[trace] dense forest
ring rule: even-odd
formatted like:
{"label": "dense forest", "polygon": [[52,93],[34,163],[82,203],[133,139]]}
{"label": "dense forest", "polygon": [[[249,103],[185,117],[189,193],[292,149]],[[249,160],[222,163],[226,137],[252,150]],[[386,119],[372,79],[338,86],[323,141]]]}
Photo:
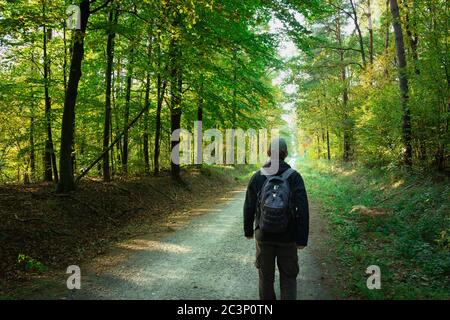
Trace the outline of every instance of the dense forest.
{"label": "dense forest", "polygon": [[[174,177],[179,176],[179,166],[170,163],[170,133],[179,127],[191,129],[195,120],[202,120],[204,128],[269,128],[280,125],[281,101],[292,100],[297,108],[301,141],[310,148],[311,157],[363,162],[372,165],[412,165],[444,171],[448,166],[449,71],[448,32],[448,1],[316,1],[199,1],[80,1],[79,8],[80,19],[66,22],[71,12],[67,1],[4,1],[0,1],[0,79],[0,135],[0,181],[55,181],[61,191],[73,190],[76,179],[88,171],[108,181],[117,175],[158,172],[170,166]],[[284,61],[277,55],[277,46],[287,37],[300,49],[299,54]],[[297,86],[296,93],[283,97],[282,90],[271,82],[282,69],[290,75],[283,81]],[[283,32],[270,32],[269,24],[275,19],[281,22]]]}
{"label": "dense forest", "polygon": [[448,169],[449,117],[450,98],[449,57],[449,1],[421,1],[407,0],[365,1],[345,0],[341,1],[327,1],[329,11],[311,23],[310,50],[293,59],[291,80],[298,84],[300,91],[294,98],[298,108],[298,113],[309,143],[315,145],[311,157],[347,161],[354,161],[374,166],[404,165],[408,167],[414,166],[441,171]]}
{"label": "dense forest", "polygon": [[[267,32],[267,25],[275,10],[281,19],[294,28],[298,24],[289,11],[292,4],[266,1],[216,3],[212,1],[83,1],[79,3],[80,18],[78,31],[75,19],[70,21],[75,28],[67,28],[68,1],[0,1],[1,72],[1,156],[0,169],[2,181],[55,181],[60,191],[73,190],[75,180],[93,167],[90,174],[102,176],[106,182],[118,175],[141,173],[155,173],[170,166],[171,132],[180,127],[191,129],[195,120],[203,121],[203,128],[228,128],[271,127],[277,123],[277,101],[279,93],[270,80],[282,65],[276,54],[278,35]],[[179,166],[172,165],[172,175],[179,176]]]}
{"label": "dense forest", "polygon": [[[449,164],[450,69],[449,0],[0,0],[0,217],[0,278],[12,281],[8,288],[0,286],[0,298],[11,297],[8,289],[16,290],[16,280],[82,263],[107,251],[109,245],[136,236],[171,232],[199,212],[222,211],[216,240],[208,229],[191,252],[181,244],[162,251],[187,252],[200,262],[205,251],[220,251],[221,235],[228,235],[240,253],[229,259],[241,264],[227,271],[231,280],[247,274],[248,251],[237,237],[243,198],[223,210],[214,209],[219,199],[234,199],[226,192],[246,184],[257,166],[221,165],[180,165],[171,161],[172,152],[179,142],[171,138],[178,128],[193,132],[198,120],[204,129],[217,129],[226,138],[226,129],[280,129],[289,144],[290,161],[303,175],[311,204],[313,245],[306,250],[306,264],[316,260],[329,267],[323,273],[338,292],[336,298],[448,298],[450,273]],[[372,263],[382,268],[384,290],[369,290],[362,273]],[[143,249],[158,242],[141,241],[135,247]],[[306,272],[315,272],[322,266],[306,265]],[[203,137],[204,146],[213,141],[212,137]]]}

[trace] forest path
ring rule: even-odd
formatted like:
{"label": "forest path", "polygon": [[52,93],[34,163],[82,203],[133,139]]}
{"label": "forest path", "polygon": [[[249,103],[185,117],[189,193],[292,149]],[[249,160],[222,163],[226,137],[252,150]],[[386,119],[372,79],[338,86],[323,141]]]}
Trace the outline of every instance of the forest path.
{"label": "forest path", "polygon": [[[258,299],[258,279],[257,270],[254,266],[255,242],[244,238],[242,224],[242,210],[245,193],[242,189],[230,193],[229,197],[223,198],[212,208],[192,209],[206,211],[201,215],[193,218],[181,229],[156,239],[154,235],[142,236],[129,241],[120,247],[127,250],[126,258],[109,259],[108,255],[101,258],[105,264],[101,270],[92,267],[87,269],[81,266],[82,274],[81,290],[72,290],[69,299]],[[324,282],[320,264],[315,256],[317,246],[321,240],[321,222],[316,207],[312,204],[311,211],[310,243],[307,248],[299,252],[300,273],[298,280],[298,299],[330,299],[331,295]],[[279,283],[277,274],[276,287],[278,293]]]}

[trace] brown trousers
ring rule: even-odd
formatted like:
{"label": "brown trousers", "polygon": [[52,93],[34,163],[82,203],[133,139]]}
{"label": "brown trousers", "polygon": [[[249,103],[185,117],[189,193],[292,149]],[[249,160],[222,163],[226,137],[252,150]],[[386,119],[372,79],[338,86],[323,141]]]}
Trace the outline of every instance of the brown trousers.
{"label": "brown trousers", "polygon": [[274,288],[275,272],[275,259],[277,264],[280,275],[280,294],[282,300],[296,300],[297,294],[297,280],[296,280],[299,270],[297,248],[296,243],[264,242],[260,241],[256,241],[256,260],[255,265],[259,271],[259,295],[261,300],[276,300],[276,296]]}

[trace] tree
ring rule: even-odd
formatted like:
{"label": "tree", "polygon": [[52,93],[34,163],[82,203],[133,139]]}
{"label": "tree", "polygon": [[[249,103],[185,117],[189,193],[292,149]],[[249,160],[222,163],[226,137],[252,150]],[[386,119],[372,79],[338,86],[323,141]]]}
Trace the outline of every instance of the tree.
{"label": "tree", "polygon": [[45,114],[47,134],[47,139],[45,145],[45,150],[44,165],[45,169],[44,178],[45,181],[53,181],[53,175],[55,182],[58,182],[58,174],[56,160],[53,143],[51,121],[51,97],[49,96],[50,74],[51,74],[50,63],[50,59],[48,55],[47,49],[48,41],[50,41],[52,37],[52,29],[47,29],[46,22],[46,0],[42,0],[42,11],[44,23],[43,26],[43,75],[45,99]]}
{"label": "tree", "polygon": [[403,121],[402,125],[404,150],[403,148],[403,161],[405,165],[410,166],[412,165],[411,127],[411,117],[408,102],[409,99],[408,94],[408,89],[407,64],[406,60],[402,28],[401,26],[399,10],[397,0],[390,0],[390,8],[393,20],[393,24],[395,37],[396,51],[398,63],[399,84],[401,99],[401,104],[403,112]]}
{"label": "tree", "polygon": [[71,191],[75,189],[72,161],[72,150],[74,134],[75,112],[75,108],[78,92],[78,85],[82,74],[81,67],[84,56],[84,43],[87,26],[90,15],[104,8],[111,0],[108,0],[94,10],[90,11],[90,0],[82,0],[79,6],[80,10],[80,29],[74,31],[74,37],[69,76],[65,98],[62,122],[61,137],[60,164],[60,180],[57,187],[57,191],[62,193]]}
{"label": "tree", "polygon": [[[118,10],[112,6],[109,13],[109,21],[106,52],[107,58],[106,74],[105,76],[106,82],[105,105],[105,113],[103,137],[103,152],[109,147],[110,136],[111,114],[111,102],[112,80],[113,69],[114,51],[114,45],[115,33],[114,29],[117,24],[118,14]],[[110,175],[109,154],[110,153],[106,152],[103,158],[103,178],[106,182],[110,180]]]}
{"label": "tree", "polygon": [[74,134],[75,108],[78,91],[78,84],[81,77],[81,68],[84,52],[84,39],[90,13],[90,0],[83,0],[80,4],[80,22],[81,30],[74,30],[74,41],[71,60],[69,76],[65,98],[61,134],[60,167],[60,180],[58,184],[57,191],[62,193],[71,191],[75,189],[72,164],[72,146]]}

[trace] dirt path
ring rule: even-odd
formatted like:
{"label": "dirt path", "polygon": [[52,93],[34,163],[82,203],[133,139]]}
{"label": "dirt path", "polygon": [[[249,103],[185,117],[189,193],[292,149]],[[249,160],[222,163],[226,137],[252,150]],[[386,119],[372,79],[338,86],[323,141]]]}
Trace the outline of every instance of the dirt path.
{"label": "dirt path", "polygon": [[[119,245],[118,251],[102,257],[90,266],[81,266],[82,274],[82,289],[73,291],[65,298],[74,299],[257,299],[257,272],[254,266],[254,241],[247,240],[243,237],[242,224],[242,208],[245,194],[243,189],[228,194],[226,198],[221,198],[213,208],[197,208],[192,210],[205,213],[192,219],[181,229],[158,238],[150,235],[140,237]],[[315,239],[321,239],[317,233],[320,229],[318,217],[313,205],[311,215],[311,241],[309,246],[300,253],[300,272],[298,290],[298,299],[331,299],[329,291],[325,286],[323,277],[320,271],[321,267],[315,258]]]}

